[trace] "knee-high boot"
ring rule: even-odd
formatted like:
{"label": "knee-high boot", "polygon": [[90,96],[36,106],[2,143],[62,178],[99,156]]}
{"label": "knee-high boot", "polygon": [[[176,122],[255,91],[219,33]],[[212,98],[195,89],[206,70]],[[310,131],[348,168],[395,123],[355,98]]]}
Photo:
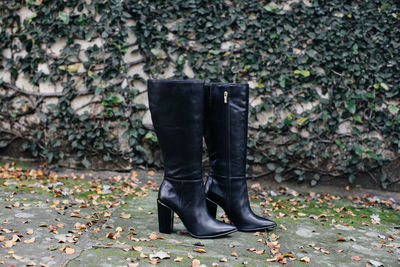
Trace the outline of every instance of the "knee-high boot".
{"label": "knee-high boot", "polygon": [[246,157],[248,122],[248,110],[249,88],[247,84],[206,83],[206,107],[205,138],[210,159],[210,172],[206,184],[206,193],[207,203],[211,214],[215,216],[217,205],[223,208],[231,222],[237,227],[239,231],[256,231],[275,228],[276,223],[268,219],[255,215],[251,209],[249,203],[247,187],[245,175]]}
{"label": "knee-high boot", "polygon": [[177,214],[190,234],[197,238],[211,238],[225,235],[238,230],[234,227],[217,220],[209,214],[206,204],[204,188],[202,177],[202,140],[204,121],[204,82],[191,80],[186,81],[162,80],[148,80],[148,93],[151,116],[164,161],[164,179],[160,187],[158,197],[158,209],[159,231],[163,233],[171,233],[173,229],[173,213]]}

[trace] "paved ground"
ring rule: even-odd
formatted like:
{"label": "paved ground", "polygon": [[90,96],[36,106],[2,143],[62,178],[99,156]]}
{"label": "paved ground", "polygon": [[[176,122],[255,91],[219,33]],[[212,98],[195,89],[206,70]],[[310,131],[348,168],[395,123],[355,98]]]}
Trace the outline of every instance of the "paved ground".
{"label": "paved ground", "polygon": [[[62,170],[58,172],[44,172],[39,169],[25,169],[3,164],[0,169],[0,266],[210,266],[279,266],[286,263],[287,266],[400,266],[400,210],[397,196],[392,199],[379,196],[354,194],[350,190],[345,196],[309,190],[303,193],[286,187],[268,187],[255,183],[249,184],[252,205],[255,212],[273,218],[278,224],[278,228],[271,232],[245,233],[237,232],[227,237],[205,240],[190,238],[179,219],[175,218],[174,233],[169,235],[158,233],[156,206],[157,189],[163,174],[145,170],[139,170],[127,173]],[[219,209],[219,219],[223,219],[223,212]]]}

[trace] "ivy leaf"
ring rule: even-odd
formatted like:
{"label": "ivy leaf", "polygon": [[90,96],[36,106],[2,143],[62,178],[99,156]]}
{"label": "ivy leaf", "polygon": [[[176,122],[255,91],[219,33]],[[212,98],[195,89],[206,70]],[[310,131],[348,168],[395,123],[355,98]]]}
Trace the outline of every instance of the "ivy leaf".
{"label": "ivy leaf", "polygon": [[181,54],[178,58],[177,63],[179,66],[183,65],[184,63],[184,56],[182,55]]}
{"label": "ivy leaf", "polygon": [[357,115],[353,117],[353,120],[358,122],[362,122],[362,120],[361,116]]}
{"label": "ivy leaf", "polygon": [[389,86],[385,83],[381,82],[383,83],[380,83],[380,88],[381,86],[384,90],[388,91],[389,90]]}
{"label": "ivy leaf", "polygon": [[375,152],[371,151],[367,151],[366,154],[370,156],[371,158],[375,160],[379,160],[379,158],[377,154]]}
{"label": "ivy leaf", "polygon": [[282,176],[279,174],[275,174],[274,178],[276,182],[281,183],[282,181]]}
{"label": "ivy leaf", "polygon": [[0,141],[0,148],[7,147],[9,143],[6,141]]}
{"label": "ivy leaf", "polygon": [[68,72],[75,72],[79,69],[82,64],[81,63],[78,63],[70,65],[67,67]]}
{"label": "ivy leaf", "polygon": [[297,124],[300,126],[304,124],[308,119],[307,117],[302,117],[297,120]]}
{"label": "ivy leaf", "polygon": [[310,71],[306,70],[296,70],[295,69],[294,74],[298,74],[297,75],[299,74],[305,77],[309,77],[310,75]]}
{"label": "ivy leaf", "polygon": [[153,48],[152,50],[151,48],[151,53],[158,58],[162,58],[163,56],[162,50]]}
{"label": "ivy leaf", "polygon": [[81,163],[85,166],[85,168],[89,169],[91,165],[90,163],[86,158],[86,156],[82,161]]}
{"label": "ivy leaf", "polygon": [[215,50],[209,50],[208,53],[214,55],[218,55],[220,52],[221,51]]}
{"label": "ivy leaf", "polygon": [[354,100],[348,100],[346,103],[346,107],[350,113],[355,114],[356,111],[355,102]]}
{"label": "ivy leaf", "polygon": [[276,169],[276,165],[273,163],[268,163],[267,166],[268,169],[272,171],[274,171]]}
{"label": "ivy leaf", "polygon": [[58,14],[58,18],[65,24],[67,24],[65,25],[69,24],[70,20],[68,15],[62,12],[59,12]]}
{"label": "ivy leaf", "polygon": [[350,174],[352,175],[349,175],[348,180],[350,184],[353,184],[355,182],[355,178],[356,178],[354,174]]}
{"label": "ivy leaf", "polygon": [[353,55],[358,55],[358,45],[359,44],[355,43],[352,48],[353,53],[352,51]]}
{"label": "ivy leaf", "polygon": [[268,5],[264,6],[264,9],[269,12],[272,12],[276,10],[277,8],[278,10],[278,6],[276,5],[270,4],[272,5]]}
{"label": "ivy leaf", "polygon": [[354,149],[355,153],[359,156],[361,156],[364,152],[359,145],[355,144],[357,145],[354,145]]}
{"label": "ivy leaf", "polygon": [[396,115],[398,113],[399,109],[399,108],[393,105],[390,105],[389,108],[390,113],[394,115]]}

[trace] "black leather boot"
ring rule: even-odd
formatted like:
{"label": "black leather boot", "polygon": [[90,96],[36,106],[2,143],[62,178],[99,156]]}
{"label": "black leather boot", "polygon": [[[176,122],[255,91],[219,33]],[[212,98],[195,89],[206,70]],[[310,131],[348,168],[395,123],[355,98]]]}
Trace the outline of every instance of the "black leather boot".
{"label": "black leather boot", "polygon": [[180,81],[172,80],[148,80],[148,93],[151,116],[164,161],[164,168],[165,176],[158,193],[158,209],[159,229],[160,233],[171,233],[173,229],[173,212],[178,215],[190,234],[197,238],[210,238],[223,236],[238,230],[234,227],[217,220],[209,214],[206,204],[204,188],[202,177],[202,141],[204,122],[204,82],[191,80]]}
{"label": "black leather boot", "polygon": [[260,217],[254,214],[250,207],[249,202],[245,174],[248,120],[248,110],[249,88],[247,84],[206,83],[206,107],[205,138],[210,159],[210,173],[206,183],[206,193],[207,203],[209,210],[212,215],[216,216],[217,205],[223,208],[229,219],[240,231],[257,231],[276,228],[276,223],[268,219]]}

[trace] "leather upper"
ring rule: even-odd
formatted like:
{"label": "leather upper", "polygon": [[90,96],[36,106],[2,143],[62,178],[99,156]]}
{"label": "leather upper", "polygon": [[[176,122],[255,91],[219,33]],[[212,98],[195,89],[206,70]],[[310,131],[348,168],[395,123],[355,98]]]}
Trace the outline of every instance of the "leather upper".
{"label": "leather upper", "polygon": [[148,93],[151,116],[164,161],[164,168],[165,176],[159,190],[158,201],[168,208],[176,212],[191,235],[200,238],[208,238],[221,236],[238,230],[234,227],[217,220],[208,213],[206,204],[204,186],[202,178],[202,144],[204,120],[204,106],[205,94],[203,81],[191,80],[180,81],[174,80],[150,80],[148,82]]}
{"label": "leather upper", "polygon": [[230,219],[237,228],[242,231],[255,231],[274,228],[277,225],[272,221],[254,214],[250,206],[245,175],[248,121],[248,108],[249,88],[247,84],[206,83],[206,120],[204,133],[210,160],[210,173],[205,186],[206,196],[208,198],[223,208]]}
{"label": "leather upper", "polygon": [[[206,114],[205,133],[206,140],[210,161],[210,173],[224,177],[245,177],[247,136],[248,126],[248,106],[249,88],[248,84],[206,83],[206,106],[207,110]],[[224,103],[224,91],[228,92],[228,103]],[[229,124],[230,130],[228,134],[226,128]],[[227,110],[229,108],[230,115],[228,119]],[[230,166],[228,166],[228,159],[229,158]],[[229,145],[229,156],[227,151]]]}
{"label": "leather upper", "polygon": [[204,120],[204,82],[196,80],[158,80],[148,79],[148,94],[151,116],[163,157],[166,177],[186,179],[197,179],[201,178],[202,172],[202,136]]}

